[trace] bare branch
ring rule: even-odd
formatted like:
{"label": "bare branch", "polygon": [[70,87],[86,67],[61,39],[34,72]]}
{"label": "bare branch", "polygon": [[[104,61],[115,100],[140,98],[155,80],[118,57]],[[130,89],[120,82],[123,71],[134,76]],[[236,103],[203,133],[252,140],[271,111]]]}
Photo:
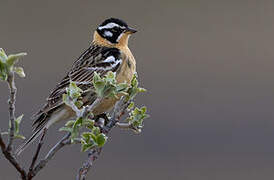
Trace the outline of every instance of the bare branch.
{"label": "bare branch", "polygon": [[118,122],[117,121],[116,126],[122,129],[129,129],[133,128],[131,123]]}
{"label": "bare branch", "polygon": [[121,100],[116,103],[114,109],[111,114],[111,117],[109,121],[104,128],[104,131],[107,131],[103,133],[105,133],[108,134],[111,128],[113,128],[125,113],[127,109],[127,108],[132,101],[131,100],[126,102],[125,99],[125,97],[122,97]]}
{"label": "bare branch", "polygon": [[9,115],[10,121],[9,138],[7,150],[10,151],[12,150],[12,144],[14,139],[15,123],[15,107],[16,95],[17,89],[15,85],[14,78],[14,72],[10,72],[7,80],[10,91],[10,98],[8,102],[9,104]]}
{"label": "bare branch", "polygon": [[76,180],[85,180],[87,174],[94,162],[99,156],[102,148],[95,148],[91,150],[90,150],[88,154],[88,158],[83,165],[79,170],[79,171],[77,175]]}
{"label": "bare branch", "polygon": [[135,133],[138,134],[142,131],[141,130],[135,127],[134,127],[132,123],[124,122],[118,122],[117,121],[116,126],[122,129],[131,130]]}
{"label": "bare branch", "polygon": [[93,110],[94,110],[95,107],[99,104],[100,104],[100,102],[104,99],[102,97],[98,97],[89,107],[88,105],[87,111],[90,112]]}
{"label": "bare branch", "polygon": [[6,147],[6,146],[1,135],[1,132],[0,134],[0,144],[2,152],[6,158],[16,169],[21,175],[22,180],[26,180],[26,173],[24,169],[20,166],[16,159]]}
{"label": "bare branch", "polygon": [[8,145],[6,148],[6,145],[0,133],[0,144],[2,152],[6,158],[16,169],[21,175],[22,179],[25,180],[26,178],[26,174],[25,170],[21,167],[15,157],[12,153],[12,146],[14,138],[15,130],[15,105],[17,88],[16,88],[14,80],[14,72],[10,72],[8,76],[7,81],[10,91],[10,97],[8,102],[9,106],[9,122],[10,120],[9,133]]}
{"label": "bare branch", "polygon": [[86,117],[89,113],[90,112],[98,105],[99,105],[103,98],[99,97],[101,98],[98,97],[91,105],[83,107],[83,110],[78,109],[76,105],[74,103],[72,99],[73,98],[69,98],[69,101],[67,102],[68,104],[76,114],[77,117]]}
{"label": "bare branch", "polygon": [[1,132],[0,135],[0,146],[2,150],[6,150],[6,146],[2,137]]}
{"label": "bare branch", "polygon": [[35,164],[37,160],[39,154],[42,146],[44,142],[44,139],[47,129],[44,129],[43,133],[39,142],[38,145],[35,155],[33,157],[29,170],[28,175],[29,179],[31,179],[31,175]]}
{"label": "bare branch", "polygon": [[70,133],[67,133],[55,146],[51,149],[45,157],[45,158],[41,160],[31,172],[29,172],[29,176],[32,177],[34,177],[41,169],[45,167],[49,160],[51,160],[54,155],[62,148],[66,145],[72,144],[71,143],[71,142],[69,138],[70,138]]}
{"label": "bare branch", "polygon": [[94,110],[96,106],[100,104],[103,99],[102,97],[98,97],[91,105],[87,106],[84,107],[82,113],[83,114],[79,114],[81,115],[77,117],[87,117],[90,111],[91,113],[93,109]]}
{"label": "bare branch", "polygon": [[69,97],[69,102],[68,100],[69,105],[76,114],[76,116],[80,116],[81,111],[80,111],[73,101],[71,97]]}

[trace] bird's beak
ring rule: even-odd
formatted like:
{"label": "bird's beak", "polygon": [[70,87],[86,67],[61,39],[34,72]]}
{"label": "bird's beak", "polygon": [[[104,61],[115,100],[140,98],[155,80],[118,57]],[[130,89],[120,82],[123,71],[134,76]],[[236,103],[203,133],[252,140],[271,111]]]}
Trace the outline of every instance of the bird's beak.
{"label": "bird's beak", "polygon": [[130,34],[136,33],[137,31],[137,30],[130,27],[128,27],[128,29],[127,27],[125,31]]}

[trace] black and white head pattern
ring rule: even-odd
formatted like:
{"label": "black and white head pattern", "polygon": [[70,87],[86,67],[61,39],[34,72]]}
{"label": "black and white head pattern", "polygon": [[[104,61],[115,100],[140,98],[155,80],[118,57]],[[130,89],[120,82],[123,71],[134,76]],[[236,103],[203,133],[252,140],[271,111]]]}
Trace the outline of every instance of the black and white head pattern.
{"label": "black and white head pattern", "polygon": [[128,27],[128,25],[122,20],[115,18],[110,18],[106,20],[97,28],[97,31],[100,35],[101,36],[106,39],[110,42],[115,44],[118,43],[123,34],[126,30]]}

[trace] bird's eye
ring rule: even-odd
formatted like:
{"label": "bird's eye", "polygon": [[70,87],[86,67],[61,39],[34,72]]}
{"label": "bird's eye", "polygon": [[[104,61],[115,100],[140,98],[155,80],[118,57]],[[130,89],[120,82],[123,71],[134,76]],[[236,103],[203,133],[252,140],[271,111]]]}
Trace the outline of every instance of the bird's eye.
{"label": "bird's eye", "polygon": [[112,32],[116,33],[117,32],[120,30],[116,27],[112,29]]}

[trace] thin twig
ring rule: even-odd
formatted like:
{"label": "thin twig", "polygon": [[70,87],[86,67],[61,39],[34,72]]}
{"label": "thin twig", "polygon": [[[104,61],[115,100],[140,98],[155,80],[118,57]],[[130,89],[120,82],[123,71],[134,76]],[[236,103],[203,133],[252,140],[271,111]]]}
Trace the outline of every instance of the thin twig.
{"label": "thin twig", "polygon": [[[107,123],[103,128],[101,128],[103,133],[107,135],[110,131],[116,124],[125,112],[131,101],[127,102],[125,102],[125,98],[123,97],[121,100],[116,103],[113,111],[112,112],[111,117]],[[102,148],[96,147],[95,148],[90,150],[88,155],[88,159],[84,162],[82,166],[79,170],[76,177],[76,180],[85,180],[88,172],[96,159],[98,158],[101,152]]]}
{"label": "thin twig", "polygon": [[116,126],[122,129],[128,130],[132,130],[134,133],[139,134],[141,132],[140,128],[138,128],[134,127],[132,123],[124,122],[118,122],[117,121]]}
{"label": "thin twig", "polygon": [[26,173],[24,169],[20,166],[16,159],[6,147],[6,146],[1,135],[1,132],[0,134],[0,144],[2,152],[6,158],[16,169],[21,175],[22,180],[26,180]]}
{"label": "thin twig", "polygon": [[2,150],[6,150],[6,146],[2,137],[1,132],[0,135],[0,145]]}
{"label": "thin twig", "polygon": [[69,102],[68,100],[69,105],[76,114],[77,117],[86,117],[89,113],[90,112],[98,105],[100,104],[100,102],[104,99],[100,97],[100,98],[98,97],[91,105],[83,107],[83,110],[78,109],[78,108],[75,104],[71,98],[69,100]]}
{"label": "thin twig", "polygon": [[102,148],[95,148],[91,150],[90,150],[88,154],[88,158],[83,165],[79,170],[79,171],[77,175],[76,180],[85,180],[87,174],[94,162],[99,156]]}
{"label": "thin twig", "polygon": [[45,128],[38,144],[38,145],[35,155],[33,157],[29,170],[28,175],[29,179],[31,179],[31,175],[35,164],[37,160],[39,154],[42,146],[44,142],[44,139],[47,129]]}
{"label": "thin twig", "polygon": [[69,96],[69,101],[66,103],[70,103],[68,104],[76,114],[77,117],[81,115],[81,112],[78,108],[73,101],[74,100],[70,97]]}
{"label": "thin twig", "polygon": [[0,143],[1,149],[3,153],[6,158],[16,169],[21,175],[21,178],[24,180],[26,179],[26,173],[25,171],[20,165],[13,154],[12,153],[12,146],[14,138],[15,130],[15,105],[17,88],[16,88],[14,80],[14,72],[10,72],[8,76],[7,81],[10,91],[10,97],[8,102],[9,106],[9,119],[10,123],[9,130],[9,136],[7,148],[0,132]]}
{"label": "thin twig", "polygon": [[132,124],[130,123],[118,122],[117,121],[116,126],[123,129],[131,129],[132,128]]}
{"label": "thin twig", "polygon": [[77,117],[84,117],[84,118],[88,116],[88,114],[94,110],[101,102],[103,99],[102,97],[98,97],[91,105],[87,106],[84,107],[82,113],[83,114],[79,114],[81,115]]}
{"label": "thin twig", "polygon": [[111,129],[112,128],[113,128],[125,113],[127,109],[127,108],[131,102],[131,100],[127,101],[126,103],[125,98],[126,97],[122,97],[121,100],[116,103],[114,109],[111,114],[111,117],[109,121],[106,125],[103,130],[106,131],[103,133],[108,134]]}
{"label": "thin twig", "polygon": [[70,133],[67,133],[55,146],[51,149],[45,157],[45,158],[40,161],[33,170],[30,174],[31,177],[34,177],[41,169],[45,167],[49,160],[51,160],[54,155],[63,147],[66,145],[71,144],[71,142],[69,138],[70,137]]}
{"label": "thin twig", "polygon": [[89,107],[88,105],[87,111],[90,112],[95,109],[95,108],[99,103],[100,105],[100,102],[104,99],[102,97],[98,97]]}
{"label": "thin twig", "polygon": [[9,138],[7,150],[10,151],[12,150],[12,144],[14,139],[15,123],[15,107],[16,95],[17,89],[15,85],[14,78],[14,72],[10,72],[7,80],[10,91],[10,98],[8,102],[9,104],[9,115],[10,121]]}

